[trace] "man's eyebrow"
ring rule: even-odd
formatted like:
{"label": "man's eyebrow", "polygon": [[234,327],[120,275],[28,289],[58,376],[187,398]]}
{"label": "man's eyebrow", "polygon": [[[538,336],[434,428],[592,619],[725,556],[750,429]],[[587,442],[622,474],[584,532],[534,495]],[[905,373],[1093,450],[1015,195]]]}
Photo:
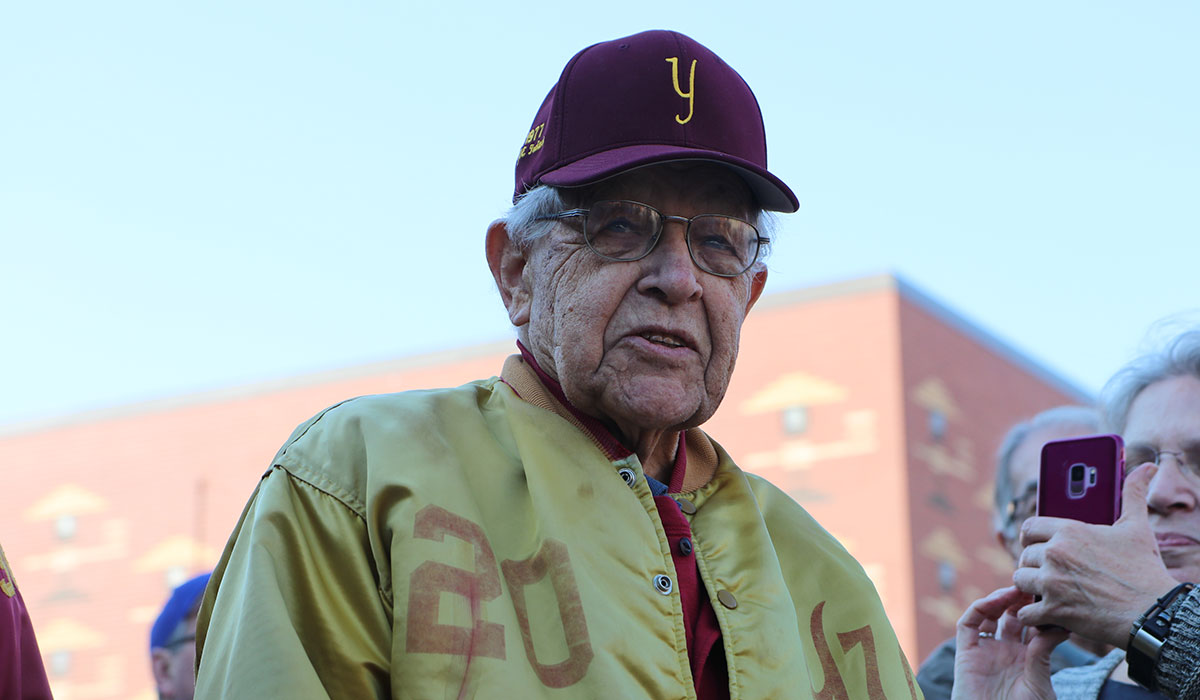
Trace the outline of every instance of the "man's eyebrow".
{"label": "man's eyebrow", "polygon": [[[1125,450],[1128,452],[1140,450],[1157,452],[1161,450],[1161,447],[1155,443],[1141,441],[1126,443]],[[1179,445],[1179,449],[1186,452],[1200,451],[1200,438],[1194,438],[1181,441]],[[1165,450],[1168,452],[1175,450]]]}

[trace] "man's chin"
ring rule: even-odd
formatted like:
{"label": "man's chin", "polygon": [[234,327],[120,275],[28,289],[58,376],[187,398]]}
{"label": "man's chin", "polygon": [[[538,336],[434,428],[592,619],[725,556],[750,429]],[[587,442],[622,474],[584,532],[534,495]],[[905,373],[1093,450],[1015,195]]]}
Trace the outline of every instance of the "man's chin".
{"label": "man's chin", "polygon": [[607,392],[602,404],[610,419],[625,429],[646,430],[678,430],[698,426],[711,415],[711,411],[703,411],[705,402],[693,392],[680,391],[677,385],[656,386],[647,382],[651,386],[626,387],[625,391]]}
{"label": "man's chin", "polygon": [[1167,562],[1167,569],[1169,574],[1178,581],[1185,582],[1200,582],[1200,557],[1193,556],[1185,558],[1176,556],[1175,561]]}

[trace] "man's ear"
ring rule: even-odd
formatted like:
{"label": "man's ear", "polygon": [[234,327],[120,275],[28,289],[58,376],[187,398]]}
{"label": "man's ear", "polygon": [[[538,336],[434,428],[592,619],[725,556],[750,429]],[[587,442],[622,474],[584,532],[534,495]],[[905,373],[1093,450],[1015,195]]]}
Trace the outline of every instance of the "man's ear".
{"label": "man's ear", "polygon": [[527,252],[509,238],[506,222],[501,219],[492,222],[487,230],[486,249],[488,264],[512,324],[519,327],[528,323],[530,316],[531,295],[525,282],[524,273]]}
{"label": "man's ear", "polygon": [[159,695],[168,694],[174,692],[171,671],[172,652],[164,648],[156,648],[151,651],[151,665],[156,689]]}
{"label": "man's ear", "polygon": [[752,273],[750,295],[746,308],[747,315],[750,310],[759,298],[764,289],[768,274],[766,266],[764,266]]}

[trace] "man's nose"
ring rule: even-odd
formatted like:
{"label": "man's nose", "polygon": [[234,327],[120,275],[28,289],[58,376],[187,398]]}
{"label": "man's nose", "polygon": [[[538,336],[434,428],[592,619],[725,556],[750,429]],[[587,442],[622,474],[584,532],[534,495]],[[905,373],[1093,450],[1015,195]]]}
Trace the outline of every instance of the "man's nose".
{"label": "man's nose", "polygon": [[703,290],[698,276],[706,274],[696,266],[691,256],[686,239],[688,222],[671,219],[665,222],[658,242],[651,254],[641,261],[646,265],[638,286],[639,291],[659,296],[668,303],[679,303],[700,298]]}
{"label": "man's nose", "polygon": [[1160,461],[1159,469],[1150,483],[1147,494],[1147,504],[1152,511],[1165,514],[1175,510],[1193,510],[1197,504],[1197,492],[1200,486],[1195,477],[1190,474],[1184,465],[1164,454]]}

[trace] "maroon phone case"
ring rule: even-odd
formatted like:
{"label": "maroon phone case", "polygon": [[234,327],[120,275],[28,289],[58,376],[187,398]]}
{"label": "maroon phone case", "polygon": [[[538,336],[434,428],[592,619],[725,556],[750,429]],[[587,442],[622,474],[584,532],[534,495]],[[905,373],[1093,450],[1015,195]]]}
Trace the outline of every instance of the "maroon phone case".
{"label": "maroon phone case", "polygon": [[[1121,487],[1124,477],[1123,441],[1118,435],[1098,435],[1050,442],[1044,445],[1041,454],[1041,468],[1038,489],[1038,515],[1068,518],[1095,524],[1112,524],[1120,516],[1121,500]],[[1081,472],[1085,475],[1082,481],[1073,477]]]}

